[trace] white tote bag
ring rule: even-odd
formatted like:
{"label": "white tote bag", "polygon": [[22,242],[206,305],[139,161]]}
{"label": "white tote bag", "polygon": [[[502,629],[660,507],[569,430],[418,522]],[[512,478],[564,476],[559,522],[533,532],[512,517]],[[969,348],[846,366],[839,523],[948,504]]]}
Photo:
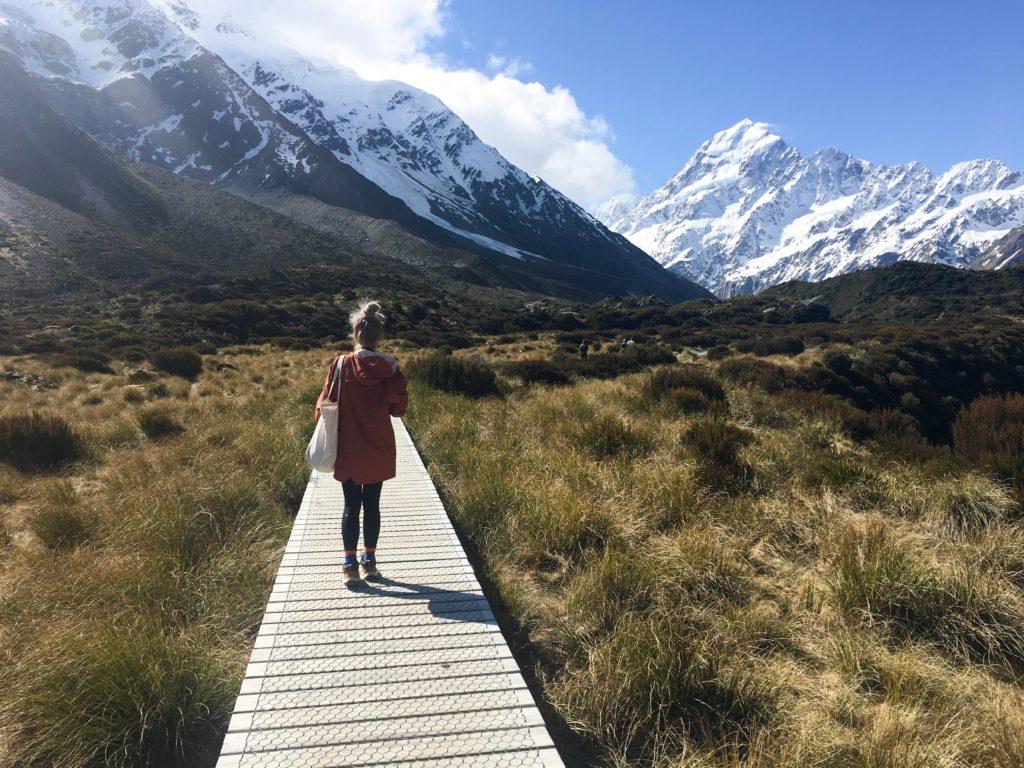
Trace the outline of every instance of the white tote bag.
{"label": "white tote bag", "polygon": [[[328,390],[327,398],[320,405],[320,414],[316,427],[305,452],[305,460],[315,470],[322,472],[333,472],[337,458],[338,446],[338,428],[339,408],[337,400],[340,399],[340,384],[344,357],[339,357]],[[332,402],[331,398],[337,383],[338,391]]]}

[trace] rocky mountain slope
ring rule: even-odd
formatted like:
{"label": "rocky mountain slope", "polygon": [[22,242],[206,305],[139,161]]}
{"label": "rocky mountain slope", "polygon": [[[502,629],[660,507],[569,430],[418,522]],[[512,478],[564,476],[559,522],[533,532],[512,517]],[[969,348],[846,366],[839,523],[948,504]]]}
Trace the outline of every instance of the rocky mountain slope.
{"label": "rocky mountain slope", "polygon": [[977,257],[971,267],[978,269],[1000,269],[1006,267],[1024,265],[1024,226],[1020,226],[994,242]]}
{"label": "rocky mountain slope", "polygon": [[620,232],[672,270],[685,275],[724,297],[758,290],[787,280],[818,280],[903,259],[970,267],[989,245],[1024,223],[1024,175],[994,160],[977,160],[958,164],[937,176],[919,163],[891,166],[875,165],[830,147],[805,158],[765,124],[744,120],[703,144],[675,177],[631,207],[620,199],[611,201],[597,213],[613,230]]}
{"label": "rocky mountain slope", "polygon": [[180,290],[238,279],[249,281],[255,292],[280,280],[280,270],[299,267],[311,275],[322,269],[345,286],[392,290],[426,298],[439,294],[476,295],[483,303],[509,304],[546,294],[584,301],[608,294],[606,274],[540,259],[531,264],[499,254],[484,256],[421,239],[388,219],[374,218],[282,190],[261,192],[257,204],[207,184],[115,153],[53,110],[37,78],[29,77],[7,52],[0,51],[0,194],[0,300],[94,295],[104,297],[137,290]]}
{"label": "rocky mountain slope", "polygon": [[205,19],[178,0],[159,7],[140,0],[5,0],[0,3],[0,44],[37,82],[56,111],[119,153],[263,202],[272,200],[295,212],[294,196],[397,223],[412,235],[492,261],[507,270],[509,258],[522,262],[520,271],[558,272],[558,265],[590,272],[589,289],[597,276],[604,275],[604,292],[656,292],[674,300],[704,293],[698,288],[672,275],[621,236],[611,232],[555,190],[507,162],[436,98],[399,83],[369,83],[346,69],[307,62],[294,55],[271,54],[232,19]]}

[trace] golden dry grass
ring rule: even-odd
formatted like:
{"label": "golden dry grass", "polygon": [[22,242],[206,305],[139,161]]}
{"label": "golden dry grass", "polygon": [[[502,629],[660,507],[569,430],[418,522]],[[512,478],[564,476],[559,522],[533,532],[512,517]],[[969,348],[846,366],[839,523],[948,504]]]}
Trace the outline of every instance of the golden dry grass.
{"label": "golden dry grass", "polygon": [[754,388],[726,385],[730,412],[687,413],[646,373],[608,381],[512,390],[506,399],[471,400],[418,387],[413,392],[409,423],[461,529],[474,541],[505,602],[534,644],[547,697],[575,727],[593,739],[610,764],[621,766],[1011,766],[1019,764],[1021,739],[1009,724],[1008,713],[1024,711],[1024,604],[1019,513],[1005,487],[974,473],[891,461],[844,433],[837,420],[803,411]]}
{"label": "golden dry grass", "polygon": [[[705,376],[644,373],[559,387],[523,386],[515,376],[501,378],[502,396],[472,399],[414,384],[408,422],[459,528],[472,542],[509,611],[532,641],[545,697],[593,745],[603,764],[634,768],[834,766],[838,768],[1018,767],[1024,758],[1022,673],[1024,669],[1024,532],[1007,488],[980,474],[957,469],[936,450],[894,459],[892,446],[867,445],[847,433],[832,404],[717,380],[714,363],[705,372],[724,386],[724,401]],[[0,654],[6,674],[0,693],[0,764],[15,766],[188,766],[210,764],[217,749],[305,477],[300,454],[329,352],[238,348],[209,357],[195,382],[163,374],[133,383],[115,361],[112,374],[77,372],[27,357],[0,360],[0,365],[57,385],[35,390],[23,380],[0,380],[1,413],[62,414],[87,448],[83,459],[48,471],[22,472],[0,461]],[[554,349],[552,338],[498,339],[461,353],[505,364]],[[423,355],[398,345],[404,360]]]}
{"label": "golden dry grass", "polygon": [[208,357],[205,371],[195,383],[161,373],[132,384],[117,365],[112,375],[56,369],[30,357],[0,360],[0,366],[56,385],[40,390],[15,377],[0,382],[1,414],[36,413],[64,418],[87,450],[81,459],[47,469],[21,472],[0,462],[0,504],[3,510],[0,543],[0,652],[6,676],[0,692],[0,764],[14,766],[190,766],[213,763],[307,472],[301,458],[324,353],[269,354],[258,350]]}

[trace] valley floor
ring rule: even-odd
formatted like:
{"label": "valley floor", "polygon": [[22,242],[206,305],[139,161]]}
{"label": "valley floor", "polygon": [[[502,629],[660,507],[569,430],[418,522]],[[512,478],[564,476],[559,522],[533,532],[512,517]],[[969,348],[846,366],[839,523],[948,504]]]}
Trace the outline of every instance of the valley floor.
{"label": "valley floor", "polygon": [[[591,355],[589,379],[551,367],[555,337],[498,337],[444,360],[396,344],[413,380],[408,424],[459,530],[520,639],[547,707],[576,733],[561,744],[568,765],[667,766],[1019,766],[1024,760],[1024,532],[1012,488],[966,465],[951,448],[930,446],[902,427],[866,423],[838,399],[764,386],[740,375],[757,367],[746,354],[710,362],[683,349],[680,365],[646,367],[604,380],[630,359],[606,349]],[[135,372],[114,361],[107,372],[81,372],[32,355],[3,358],[0,462],[0,652],[7,675],[0,691],[0,762],[11,766],[208,765],[216,754],[307,473],[300,456],[330,351],[281,351],[265,346],[227,348],[206,357],[197,378]],[[813,366],[829,351],[811,350],[759,361],[789,372]],[[17,436],[34,430],[63,455],[10,454]],[[63,414],[68,426],[27,415]]]}

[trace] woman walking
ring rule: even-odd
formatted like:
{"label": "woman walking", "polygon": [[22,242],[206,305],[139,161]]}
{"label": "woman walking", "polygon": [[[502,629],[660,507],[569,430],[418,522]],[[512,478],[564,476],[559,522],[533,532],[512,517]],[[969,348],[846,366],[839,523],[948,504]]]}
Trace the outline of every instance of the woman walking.
{"label": "woman walking", "polygon": [[[350,587],[359,586],[362,576],[370,580],[381,578],[376,561],[376,548],[381,524],[379,503],[383,482],[396,475],[396,449],[391,417],[405,415],[408,401],[405,376],[400,370],[396,359],[375,351],[383,335],[385,319],[377,302],[368,302],[350,316],[355,351],[337,358],[331,365],[317,404],[316,415],[319,419],[319,404],[325,400],[336,400],[339,406],[338,451],[333,478],[342,483],[344,498],[342,533],[344,552],[343,584]],[[360,507],[363,515],[363,553],[358,562],[356,555],[360,529]],[[335,381],[335,368],[341,369]]]}

